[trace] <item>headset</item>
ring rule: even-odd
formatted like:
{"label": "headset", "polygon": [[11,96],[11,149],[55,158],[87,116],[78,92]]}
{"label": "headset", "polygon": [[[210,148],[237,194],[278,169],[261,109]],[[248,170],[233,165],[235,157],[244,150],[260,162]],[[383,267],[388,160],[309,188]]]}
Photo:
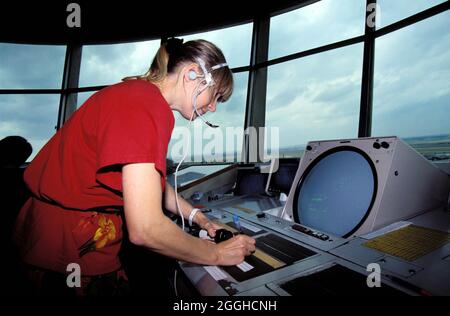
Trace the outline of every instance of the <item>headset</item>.
{"label": "headset", "polygon": [[197,74],[194,70],[190,70],[192,71],[189,71],[189,75],[188,75],[190,80],[195,80],[197,78]]}

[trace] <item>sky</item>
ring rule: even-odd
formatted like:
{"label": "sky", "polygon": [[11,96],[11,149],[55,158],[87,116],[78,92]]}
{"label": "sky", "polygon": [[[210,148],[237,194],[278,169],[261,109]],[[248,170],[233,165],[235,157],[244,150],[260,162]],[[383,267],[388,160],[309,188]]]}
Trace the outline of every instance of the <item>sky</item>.
{"label": "sky", "polygon": [[[450,134],[450,54],[450,11],[376,39],[373,109],[373,136],[396,135],[403,137]],[[354,45],[271,66],[268,71],[266,126],[279,129],[281,147],[301,146],[312,140],[356,137],[358,127],[363,48],[360,43]],[[365,0],[323,0],[309,6],[271,18],[269,58],[275,58],[361,35],[364,29]],[[60,88],[66,47],[4,44],[0,43],[0,89],[19,89]],[[125,76],[145,73],[159,45],[159,40],[125,44],[84,46],[80,75],[80,86],[105,85],[117,82]],[[9,135],[22,135],[32,143],[34,150],[32,158],[55,131],[60,96],[45,95],[0,95],[0,139]],[[210,40],[222,49],[231,67],[245,66],[249,64],[252,23],[234,27],[181,37],[187,40],[199,38]],[[235,92],[228,102],[219,105],[216,113],[208,113],[206,119],[221,126],[221,133],[226,135],[226,127],[243,127],[248,79],[248,72],[235,74]],[[378,0],[379,28],[444,1],[440,0]],[[169,151],[182,139],[183,128],[188,122],[175,113],[176,125]],[[198,120],[190,130],[201,130],[200,136],[211,139],[217,131],[209,131]],[[223,145],[226,151],[241,150],[242,143],[238,142],[232,147]],[[93,93],[81,93],[78,100],[80,104]],[[203,146],[209,142],[204,139]]]}

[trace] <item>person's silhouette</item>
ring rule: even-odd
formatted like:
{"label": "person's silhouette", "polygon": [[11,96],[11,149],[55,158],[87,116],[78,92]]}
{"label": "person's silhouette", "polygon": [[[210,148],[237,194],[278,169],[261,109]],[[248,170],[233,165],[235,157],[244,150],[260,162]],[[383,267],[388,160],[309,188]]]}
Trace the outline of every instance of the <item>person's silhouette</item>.
{"label": "person's silhouette", "polygon": [[19,267],[18,262],[19,260],[11,239],[12,229],[17,216],[21,208],[30,195],[29,191],[23,179],[23,173],[25,169],[25,163],[32,153],[32,146],[26,139],[20,136],[9,136],[0,140],[0,199],[2,215],[1,226],[1,242],[4,255],[2,262],[2,271],[6,271],[4,281],[4,285],[7,291],[13,294],[23,293],[27,289],[24,289],[25,283],[20,277]]}
{"label": "person's silhouette", "polygon": [[30,143],[24,138],[20,136],[8,136],[0,140],[0,168],[17,168],[24,164],[31,154],[32,152],[32,147]]}
{"label": "person's silhouette", "polygon": [[4,215],[8,215],[9,220],[7,225],[11,225],[21,207],[29,195],[28,190],[23,180],[24,164],[32,152],[32,146],[26,139],[20,136],[9,136],[0,140],[0,193],[3,206],[2,208],[6,208]]}

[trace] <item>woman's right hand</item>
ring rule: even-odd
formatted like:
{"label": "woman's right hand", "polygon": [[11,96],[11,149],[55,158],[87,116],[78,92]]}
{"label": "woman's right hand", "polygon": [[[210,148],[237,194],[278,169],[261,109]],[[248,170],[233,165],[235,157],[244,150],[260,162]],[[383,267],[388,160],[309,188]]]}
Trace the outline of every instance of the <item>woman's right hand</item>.
{"label": "woman's right hand", "polygon": [[255,252],[255,239],[244,235],[237,235],[232,238],[217,244],[216,244],[218,255],[218,261],[217,265],[227,266],[230,265],[236,265],[242,263],[244,260],[245,256],[248,256]]}

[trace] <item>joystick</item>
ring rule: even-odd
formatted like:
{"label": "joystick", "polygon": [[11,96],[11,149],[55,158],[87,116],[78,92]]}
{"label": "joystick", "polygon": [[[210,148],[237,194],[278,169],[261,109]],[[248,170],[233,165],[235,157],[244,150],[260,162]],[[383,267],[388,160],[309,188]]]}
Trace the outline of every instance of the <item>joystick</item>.
{"label": "joystick", "polygon": [[225,229],[219,229],[215,231],[217,232],[216,233],[214,239],[216,243],[219,243],[227,240],[233,237],[234,236],[232,232]]}

